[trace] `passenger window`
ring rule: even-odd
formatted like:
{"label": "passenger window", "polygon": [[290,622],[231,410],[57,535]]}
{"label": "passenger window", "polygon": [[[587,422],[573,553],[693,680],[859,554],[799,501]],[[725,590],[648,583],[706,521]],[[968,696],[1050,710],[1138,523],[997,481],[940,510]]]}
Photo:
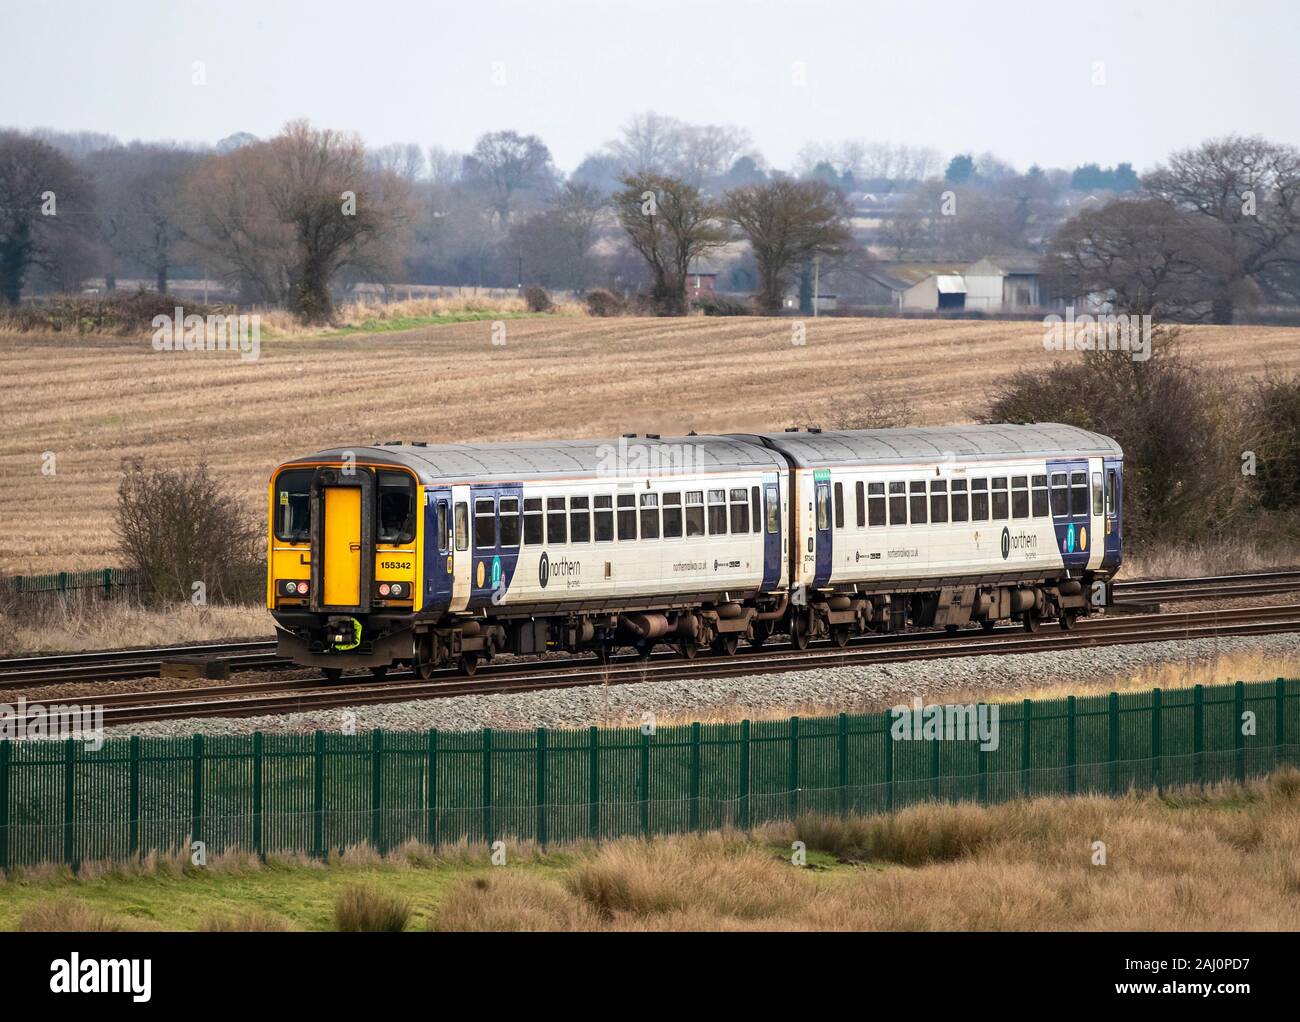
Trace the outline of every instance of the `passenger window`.
{"label": "passenger window", "polygon": [[542,498],[524,498],[524,544],[529,545],[542,544],[544,540],[544,532],[542,508]]}
{"label": "passenger window", "polygon": [[834,507],[835,529],[843,529],[845,517],[844,514],[844,501],[843,484],[837,481],[834,485]]}
{"label": "passenger window", "polygon": [[620,541],[637,539],[636,495],[632,493],[617,494],[617,515],[618,537]]}
{"label": "passenger window", "polygon": [[658,501],[658,493],[641,493],[640,498],[640,530],[642,539],[655,539],[659,537],[660,527]]}
{"label": "passenger window", "polygon": [[970,481],[971,491],[971,521],[988,521],[989,514],[988,479],[975,479]]}
{"label": "passenger window", "polygon": [[1055,517],[1063,517],[1068,515],[1069,494],[1067,484],[1067,478],[1065,473],[1052,473],[1051,478],[1051,488],[1050,501],[1052,513]]}
{"label": "passenger window", "polygon": [[1088,512],[1088,489],[1087,472],[1072,472],[1071,477],[1071,515],[1077,517],[1086,516]]}
{"label": "passenger window", "polygon": [[863,481],[858,481],[855,485],[855,504],[856,524],[858,528],[863,528],[865,524],[866,505],[864,491],[865,487]]}
{"label": "passenger window", "polygon": [[951,520],[955,523],[969,521],[969,503],[967,489],[967,481],[963,479],[959,480],[954,479],[951,483]]}
{"label": "passenger window", "polygon": [[591,517],[589,507],[589,496],[572,496],[569,501],[570,509],[570,541],[575,543],[580,542],[589,542],[591,538]]}
{"label": "passenger window", "polygon": [[468,505],[464,502],[457,502],[455,506],[455,523],[456,551],[462,551],[468,549],[469,543]]}
{"label": "passenger window", "polygon": [[779,490],[776,485],[768,485],[766,489],[767,511],[767,534],[777,534],[779,530],[779,517],[780,513]]}
{"label": "passenger window", "polygon": [[567,543],[566,499],[562,497],[547,497],[546,501],[547,539],[548,545]]}
{"label": "passenger window", "polygon": [[1048,517],[1049,513],[1049,500],[1046,475],[1035,475],[1031,477],[1032,488],[1032,515],[1036,518]]}
{"label": "passenger window", "polygon": [[1012,488],[1011,501],[1011,511],[1013,519],[1021,519],[1028,518],[1030,514],[1030,506],[1027,476],[1018,476],[1011,479]]}
{"label": "passenger window", "polygon": [[930,519],[932,523],[946,523],[948,519],[948,505],[947,482],[943,480],[931,480],[930,485]]}
{"label": "passenger window", "polygon": [[730,489],[730,531],[733,535],[738,534],[744,534],[749,532],[749,509],[745,488]]}
{"label": "passenger window", "polygon": [[501,497],[499,502],[500,506],[500,546],[505,547],[519,547],[521,526],[519,507],[519,499],[515,497]]}
{"label": "passenger window", "polygon": [[890,526],[907,524],[907,508],[906,483],[900,481],[889,483],[889,522]]}
{"label": "passenger window", "polygon": [[992,497],[992,511],[991,518],[995,521],[1003,521],[1008,519],[1008,504],[1007,477],[994,477],[992,481],[991,493]]}
{"label": "passenger window", "polygon": [[686,496],[685,521],[687,538],[705,535],[705,517],[703,491],[687,491]]}
{"label": "passenger window", "polygon": [[760,488],[754,485],[751,489],[751,525],[752,531],[756,533],[761,531],[761,507]]}
{"label": "passenger window", "polygon": [[608,542],[614,540],[613,501],[612,496],[607,494],[594,496],[594,533],[596,542]]}
{"label": "passenger window", "polygon": [[927,520],[926,483],[922,481],[914,481],[909,484],[910,492],[910,519],[912,524],[925,524]]}
{"label": "passenger window", "polygon": [[708,491],[708,513],[709,535],[723,535],[727,533],[727,518],[726,491],[722,489],[712,489]]}
{"label": "passenger window", "polygon": [[1095,516],[1103,514],[1103,495],[1102,474],[1095,471],[1092,475],[1093,498],[1092,500],[1092,512]]}
{"label": "passenger window", "polygon": [[1113,469],[1108,469],[1107,473],[1105,501],[1105,509],[1107,515],[1114,515],[1116,511],[1116,478],[1117,472]]}
{"label": "passenger window", "polygon": [[496,546],[496,526],[494,500],[489,498],[475,500],[474,544],[477,549],[492,548]]}
{"label": "passenger window", "polygon": [[310,491],[314,469],[293,469],[281,472],[276,481],[277,498],[276,513],[276,538],[285,542],[297,543],[310,541]]}
{"label": "passenger window", "polygon": [[682,521],[681,492],[668,492],[663,495],[662,521],[664,538],[678,538],[682,536]]}
{"label": "passenger window", "polygon": [[450,549],[450,525],[448,511],[448,502],[444,500],[439,500],[436,505],[436,534],[438,538],[438,549],[440,553],[447,553]]}
{"label": "passenger window", "polygon": [[395,544],[411,543],[415,535],[415,484],[413,479],[404,473],[380,471],[378,475],[378,516],[376,540],[380,543]]}
{"label": "passenger window", "polygon": [[817,530],[824,531],[830,529],[829,491],[829,487],[825,484],[818,484],[815,491]]}
{"label": "passenger window", "polygon": [[886,525],[886,509],[885,484],[881,482],[874,482],[867,484],[868,495],[867,499],[868,507],[868,513],[867,518],[869,527],[881,527]]}

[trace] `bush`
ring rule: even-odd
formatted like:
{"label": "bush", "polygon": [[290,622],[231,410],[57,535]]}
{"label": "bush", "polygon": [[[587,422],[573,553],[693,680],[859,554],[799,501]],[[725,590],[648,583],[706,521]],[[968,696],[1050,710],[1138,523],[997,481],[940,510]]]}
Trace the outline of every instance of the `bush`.
{"label": "bush", "polygon": [[135,336],[153,332],[153,318],[159,315],[174,316],[176,307],[183,306],[186,315],[227,315],[231,310],[221,307],[186,301],[167,295],[141,289],[133,293],[111,292],[100,295],[61,295],[7,311],[0,318],[0,326],[17,331]]}
{"label": "bush", "polygon": [[535,285],[525,287],[523,294],[528,310],[535,313],[545,313],[554,310],[554,303],[545,288]]}
{"label": "bush", "polygon": [[752,315],[753,311],[749,304],[738,300],[715,294],[701,296],[693,305],[707,316],[743,316]]}
{"label": "bush", "polygon": [[586,294],[586,303],[589,315],[597,317],[611,317],[623,315],[626,310],[626,302],[622,296],[606,289],[593,289]]}
{"label": "bush", "polygon": [[142,594],[147,603],[194,599],[195,583],[203,582],[206,602],[250,602],[260,597],[265,584],[263,521],[248,511],[211,476],[205,463],[191,470],[147,469],[138,461],[124,468],[119,485],[116,521],[120,552],[126,567],[138,573],[142,583]]}
{"label": "bush", "polygon": [[1253,385],[1248,406],[1251,411],[1243,444],[1245,449],[1255,452],[1257,499],[1262,507],[1271,511],[1300,510],[1300,375],[1287,379],[1257,381]]}
{"label": "bush", "polygon": [[391,896],[371,887],[353,886],[343,890],[336,899],[334,913],[336,930],[340,932],[401,932],[407,924],[412,908],[406,900]]}

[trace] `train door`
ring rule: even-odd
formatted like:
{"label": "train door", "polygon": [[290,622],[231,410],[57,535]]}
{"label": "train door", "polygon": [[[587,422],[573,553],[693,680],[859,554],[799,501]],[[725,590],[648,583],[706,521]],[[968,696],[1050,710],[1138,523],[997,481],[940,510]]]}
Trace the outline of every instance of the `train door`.
{"label": "train door", "polygon": [[762,587],[763,591],[771,591],[779,585],[781,580],[782,543],[781,520],[781,503],[777,473],[766,473],[762,480],[763,502],[763,521],[761,526],[764,534],[764,566]]}
{"label": "train door", "polygon": [[1120,567],[1122,555],[1122,461],[1118,459],[1105,459],[1103,463],[1104,485],[1104,505],[1105,517],[1104,554],[1101,567],[1105,570],[1113,572]]}
{"label": "train door", "polygon": [[1085,459],[1073,460],[1048,460],[1047,467],[1049,475],[1050,501],[1056,546],[1065,567],[1072,573],[1080,573],[1086,568],[1092,543],[1089,462]]}
{"label": "train door", "polygon": [[815,535],[816,568],[813,584],[815,588],[829,584],[832,571],[832,507],[830,470],[816,470],[815,477],[814,516],[813,527]]}
{"label": "train door", "polygon": [[374,565],[375,510],[374,477],[370,470],[360,469],[347,473],[335,468],[317,469],[311,484],[311,607],[312,611],[357,614],[369,610]]}
{"label": "train door", "polygon": [[451,603],[454,573],[452,491],[450,487],[426,488],[424,580],[423,610],[445,610]]}
{"label": "train door", "polygon": [[518,559],[522,530],[522,483],[474,485],[470,487],[472,528],[472,572],[469,605],[471,609],[503,604]]}
{"label": "train door", "polygon": [[468,608],[471,594],[472,568],[472,553],[470,547],[470,535],[472,527],[471,494],[469,485],[455,485],[451,488],[452,532],[451,540],[452,576],[452,592],[450,609],[455,612],[462,612]]}

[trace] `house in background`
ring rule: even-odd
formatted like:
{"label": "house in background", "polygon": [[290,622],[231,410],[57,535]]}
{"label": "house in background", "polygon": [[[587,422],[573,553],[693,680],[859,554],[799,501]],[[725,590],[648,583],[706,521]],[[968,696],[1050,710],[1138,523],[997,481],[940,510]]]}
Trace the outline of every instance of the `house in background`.
{"label": "house in background", "polygon": [[686,280],[686,295],[688,302],[694,301],[707,296],[713,296],[717,290],[718,268],[711,263],[697,262],[689,269]]}
{"label": "house in background", "polygon": [[[964,303],[957,296],[964,296],[965,286],[960,280],[962,269],[959,264],[944,264],[901,262],[879,264],[866,274],[864,304],[878,306],[889,305],[901,310],[912,309],[936,310],[940,308],[961,308]],[[940,293],[949,295],[944,305],[940,305]],[[940,291],[940,277],[944,291]]]}

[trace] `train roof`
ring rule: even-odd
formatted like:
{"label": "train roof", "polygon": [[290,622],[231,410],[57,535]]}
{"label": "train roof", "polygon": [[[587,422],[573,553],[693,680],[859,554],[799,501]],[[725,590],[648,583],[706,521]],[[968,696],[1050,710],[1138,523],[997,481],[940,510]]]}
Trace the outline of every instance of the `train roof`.
{"label": "train roof", "polygon": [[341,460],[348,452],[360,462],[396,465],[414,470],[423,481],[454,480],[485,480],[518,481],[603,475],[639,478],[733,470],[775,471],[786,464],[780,454],[748,439],[713,436],[661,437],[649,436],[626,436],[618,439],[448,444],[381,444],[328,450],[293,460],[290,464]]}
{"label": "train roof", "polygon": [[793,431],[749,435],[737,434],[735,438],[764,443],[790,456],[799,467],[824,467],[842,464],[897,464],[930,463],[947,460],[976,461],[1000,457],[1122,457],[1122,449],[1112,438],[1076,427],[1057,423],[989,424],[936,427],[913,427],[869,430],[813,431]]}
{"label": "train roof", "polygon": [[290,465],[342,460],[349,454],[360,462],[411,468],[424,482],[480,480],[517,481],[599,476],[642,478],[735,470],[773,471],[785,467],[787,455],[798,467],[832,467],[837,465],[933,463],[953,459],[962,463],[1000,457],[1121,457],[1121,447],[1109,437],[1068,425],[1045,423],[1022,425],[977,425],[866,430],[811,431],[676,437],[626,436],[619,439],[448,444],[386,443],[326,450],[289,461]]}

